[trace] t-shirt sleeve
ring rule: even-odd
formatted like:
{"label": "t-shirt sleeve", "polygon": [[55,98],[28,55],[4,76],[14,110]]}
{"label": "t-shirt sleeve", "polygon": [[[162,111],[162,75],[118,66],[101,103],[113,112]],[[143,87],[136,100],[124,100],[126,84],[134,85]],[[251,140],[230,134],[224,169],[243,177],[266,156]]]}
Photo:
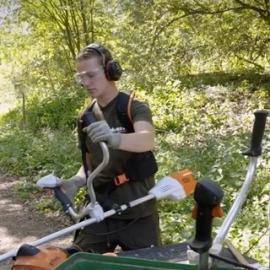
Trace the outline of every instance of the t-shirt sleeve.
{"label": "t-shirt sleeve", "polygon": [[147,103],[139,100],[138,99],[134,99],[132,103],[131,110],[131,114],[133,119],[133,123],[140,121],[144,121],[148,122],[153,125],[152,114],[152,113]]}

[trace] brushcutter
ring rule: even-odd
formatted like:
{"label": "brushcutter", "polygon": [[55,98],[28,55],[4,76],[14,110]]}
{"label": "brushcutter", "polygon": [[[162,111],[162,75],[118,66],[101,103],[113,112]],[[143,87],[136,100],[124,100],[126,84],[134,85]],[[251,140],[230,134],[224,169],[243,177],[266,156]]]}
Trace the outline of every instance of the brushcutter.
{"label": "brushcutter", "polygon": [[[205,270],[209,267],[208,263],[213,265],[213,260],[208,260],[208,253],[214,257],[222,252],[222,245],[231,226],[241,209],[247,197],[252,184],[254,181],[255,172],[258,158],[261,155],[262,151],[261,145],[266,123],[268,112],[264,110],[259,110],[254,113],[255,117],[252,133],[250,146],[248,150],[242,152],[243,155],[248,156],[250,160],[246,177],[241,189],[237,197],[219,230],[214,240],[212,242],[212,235],[208,232],[212,231],[212,219],[215,215],[210,211],[213,206],[213,198],[207,198],[207,192],[199,196],[195,190],[194,199],[206,208],[200,211],[200,215],[197,215],[195,238],[191,241],[189,246],[190,248],[187,252],[189,263],[199,263],[200,269]],[[204,187],[204,189],[210,191],[217,201],[220,197],[216,195],[220,192],[215,188]],[[196,189],[200,187],[197,185]],[[208,224],[206,228],[204,227]]]}
{"label": "brushcutter", "polygon": [[[125,210],[153,199],[159,200],[164,199],[181,200],[193,193],[197,182],[193,177],[192,172],[188,170],[184,170],[182,171],[163,178],[148,192],[149,194],[143,197],[122,205],[120,207],[121,211]],[[35,246],[39,246],[61,237],[98,221],[97,218],[90,218],[54,233],[37,240],[29,245]],[[17,250],[16,250],[0,255],[0,262],[10,258],[16,256]],[[104,218],[110,217],[117,213],[117,210],[114,209],[104,212]],[[73,208],[70,213],[76,212]]]}
{"label": "brushcutter", "polygon": [[[36,266],[40,264],[39,260],[45,261],[42,264],[47,266],[46,262],[50,261],[51,263],[53,258],[60,258],[55,266],[64,261],[68,256],[65,257],[63,250],[53,246],[37,248],[34,247],[48,243],[53,240],[75,231],[81,228],[102,220],[105,218],[112,216],[118,213],[118,211],[123,211],[153,199],[159,200],[164,199],[170,199],[175,201],[182,200],[194,192],[197,181],[194,179],[191,171],[186,169],[180,172],[174,173],[170,176],[164,177],[150,190],[146,196],[122,205],[117,210],[113,209],[106,212],[103,212],[102,208],[95,208],[98,205],[96,201],[91,211],[85,210],[86,209],[90,209],[88,206],[84,209],[80,213],[76,213],[72,206],[70,204],[66,205],[62,202],[64,209],[68,210],[68,212],[75,217],[81,217],[87,213],[94,217],[85,220],[35,241],[31,244],[21,246],[18,251],[12,251],[2,255],[0,255],[0,262],[12,257],[16,256],[16,260],[15,265],[20,266]],[[43,178],[41,182],[44,187],[50,186],[52,188],[53,181],[57,184],[57,177],[50,176]],[[55,269],[52,267],[47,268],[39,268],[42,269]],[[48,252],[52,252],[52,256],[48,256]],[[63,198],[63,194],[59,192],[62,196],[57,198]],[[46,180],[48,180],[48,185],[46,185]],[[14,270],[21,269],[15,267]],[[37,268],[28,268],[32,270]]]}
{"label": "brushcutter", "polygon": [[[191,170],[186,169],[182,171],[173,173],[171,176],[167,176],[163,178],[150,190],[146,196],[121,205],[118,209],[114,209],[104,212],[96,200],[96,199],[93,187],[93,180],[106,166],[109,160],[109,152],[107,146],[104,142],[100,143],[103,153],[103,160],[99,166],[91,173],[87,180],[88,191],[91,202],[78,213],[74,210],[72,203],[61,188],[57,186],[59,181],[58,177],[51,174],[40,179],[37,183],[40,187],[53,189],[56,197],[61,203],[65,211],[76,219],[89,215],[91,218],[85,220],[35,241],[30,246],[39,246],[61,237],[77,230],[81,228],[100,221],[106,218],[114,215],[118,213],[118,211],[123,211],[140,204],[153,199],[159,200],[164,199],[170,199],[176,201],[182,200],[194,192],[197,181],[193,177]],[[17,250],[16,250],[0,255],[0,262],[17,255]]]}

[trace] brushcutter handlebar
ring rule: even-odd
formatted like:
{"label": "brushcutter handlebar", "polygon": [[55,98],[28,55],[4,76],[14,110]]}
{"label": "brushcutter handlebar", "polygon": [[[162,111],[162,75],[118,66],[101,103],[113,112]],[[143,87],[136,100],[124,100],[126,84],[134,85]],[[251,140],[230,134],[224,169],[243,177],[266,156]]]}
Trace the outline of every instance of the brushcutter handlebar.
{"label": "brushcutter handlebar", "polygon": [[[74,218],[79,219],[85,216],[90,214],[96,216],[95,212],[97,212],[99,217],[100,216],[101,216],[100,212],[102,209],[96,201],[96,198],[95,193],[93,187],[93,181],[98,174],[106,167],[109,161],[109,153],[107,145],[105,142],[100,142],[100,146],[102,150],[103,155],[103,159],[99,166],[93,171],[90,174],[87,180],[87,182],[88,194],[90,198],[90,202],[79,214],[75,212],[73,208],[69,208],[69,212]],[[88,112],[83,115],[82,119],[83,123],[84,126],[88,126],[93,123],[97,121],[97,120],[92,112]]]}
{"label": "brushcutter handlebar", "polygon": [[252,132],[250,148],[247,150],[242,152],[242,154],[247,156],[251,156],[255,157],[256,156],[260,156],[262,152],[261,144],[265,128],[267,116],[268,116],[268,112],[265,110],[258,110],[254,112],[255,118],[255,119]]}
{"label": "brushcutter handlebar", "polygon": [[48,188],[53,190],[54,192],[55,197],[60,201],[66,213],[68,213],[72,215],[72,213],[75,213],[71,200],[69,199],[63,190],[59,185],[60,185],[61,181],[58,177],[52,174],[48,174],[50,175],[47,175],[38,180],[37,185],[43,188]]}
{"label": "brushcutter handlebar", "polygon": [[[93,188],[93,184],[92,184],[94,179],[107,165],[109,161],[109,153],[107,144],[103,142],[100,142],[100,144],[103,154],[103,159],[100,165],[92,172],[91,173],[87,180],[88,193],[91,201],[89,207],[94,208],[96,204],[96,198],[95,193]],[[96,122],[97,122],[97,120],[94,115],[93,112],[88,112],[83,115],[82,119],[84,126],[88,126],[93,123]]]}
{"label": "brushcutter handlebar", "polygon": [[55,197],[60,201],[65,212],[69,214],[76,219],[79,219],[90,213],[95,208],[97,203],[95,201],[95,205],[90,207],[90,204],[83,209],[80,213],[78,213],[74,210],[73,205],[70,199],[66,195],[64,190],[58,185],[61,185],[61,180],[56,176],[52,174],[45,176],[38,180],[37,185],[43,188],[48,188],[53,190],[54,192]]}
{"label": "brushcutter handlebar", "polygon": [[268,112],[264,110],[258,110],[254,112],[255,118],[251,138],[250,148],[242,153],[242,154],[250,157],[250,160],[245,180],[238,194],[236,199],[233,204],[217,234],[214,240],[214,244],[218,245],[222,245],[231,226],[241,209],[248,195],[253,182],[254,182],[257,163],[258,158],[261,154],[262,151],[261,146],[263,136],[265,128],[266,121],[267,115],[268,117]]}
{"label": "brushcutter handlebar", "polygon": [[69,198],[67,197],[65,193],[61,188],[62,187],[54,187],[53,189],[55,197],[55,198],[59,200],[63,207],[64,211],[76,219],[80,219],[86,215],[89,214],[89,210],[88,212],[86,209],[84,209],[79,213],[78,213],[74,210],[73,205]]}
{"label": "brushcutter handlebar", "polygon": [[85,112],[87,113],[83,114],[82,119],[81,119],[84,124],[84,126],[88,126],[93,123],[96,122],[97,122],[97,120],[93,114],[92,112]]}
{"label": "brushcutter handlebar", "polygon": [[[106,143],[102,142],[100,144],[103,154],[103,159],[99,166],[94,170],[90,174],[87,180],[88,193],[90,198],[90,203],[86,206],[83,209],[79,214],[74,209],[71,201],[66,195],[64,191],[61,187],[59,183],[60,180],[54,175],[49,175],[44,177],[39,180],[37,184],[42,187],[49,188],[53,188],[55,196],[61,203],[65,211],[66,212],[76,219],[80,219],[87,215],[91,214],[95,216],[101,216],[101,208],[97,202],[96,203],[96,198],[95,193],[93,187],[93,181],[98,174],[106,167],[109,161],[109,152]],[[84,126],[88,126],[92,123],[97,121],[96,120],[92,112],[87,112],[89,113],[85,113],[82,119]]]}
{"label": "brushcutter handlebar", "polygon": [[69,213],[70,212],[70,208],[72,208],[72,203],[68,197],[66,195],[63,190],[59,187],[54,187],[53,189],[55,197],[56,198],[59,200],[62,205],[63,208],[66,213]]}

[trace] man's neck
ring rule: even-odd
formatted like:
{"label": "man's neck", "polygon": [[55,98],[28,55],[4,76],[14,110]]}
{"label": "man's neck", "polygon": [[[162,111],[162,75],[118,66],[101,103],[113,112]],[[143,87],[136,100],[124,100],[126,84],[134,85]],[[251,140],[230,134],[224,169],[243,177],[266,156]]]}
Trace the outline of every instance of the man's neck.
{"label": "man's neck", "polygon": [[115,86],[111,86],[113,87],[109,87],[111,88],[106,90],[108,91],[103,95],[97,98],[97,101],[100,106],[104,107],[108,104],[118,95],[118,91],[116,87]]}

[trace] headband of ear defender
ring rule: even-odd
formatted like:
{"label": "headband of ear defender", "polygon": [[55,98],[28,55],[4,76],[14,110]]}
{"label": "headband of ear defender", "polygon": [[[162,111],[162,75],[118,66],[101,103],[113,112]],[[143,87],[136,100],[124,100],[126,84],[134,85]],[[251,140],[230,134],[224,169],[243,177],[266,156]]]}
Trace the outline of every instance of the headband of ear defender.
{"label": "headband of ear defender", "polygon": [[105,73],[107,80],[112,81],[118,81],[120,78],[122,74],[122,69],[118,61],[114,60],[113,59],[106,62],[105,56],[102,52],[101,49],[103,48],[102,46],[97,44],[93,44],[86,47],[86,49],[88,49],[96,51],[102,58],[102,63]]}

